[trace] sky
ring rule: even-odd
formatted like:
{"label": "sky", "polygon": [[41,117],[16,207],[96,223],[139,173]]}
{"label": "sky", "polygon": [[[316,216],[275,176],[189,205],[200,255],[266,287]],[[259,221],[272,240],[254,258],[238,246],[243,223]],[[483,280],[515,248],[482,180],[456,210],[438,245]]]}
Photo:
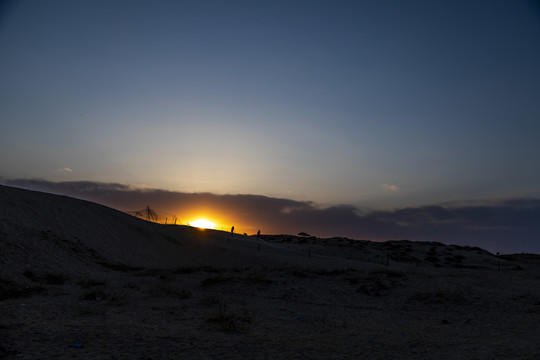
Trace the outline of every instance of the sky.
{"label": "sky", "polygon": [[[527,208],[540,198],[540,3],[533,1],[204,1],[58,1],[21,0],[0,2],[0,181],[5,184],[35,186],[65,191],[76,184],[93,184],[102,189],[125,187],[120,191],[195,195],[226,199],[246,196],[251,199],[274,199],[283,214],[292,214],[289,207],[318,210],[348,209],[341,226],[325,229],[347,236],[376,236],[357,220],[370,214],[395,214],[405,210],[465,208],[475,206],[516,208],[516,200]],[[540,243],[540,235],[531,219],[527,239]],[[423,238],[402,226],[393,234]],[[156,203],[166,211],[180,213],[183,208]],[[302,228],[319,228],[315,220],[307,221]],[[245,228],[250,230],[262,225],[245,222]],[[444,238],[442,233],[430,232],[431,239]],[[504,241],[514,241],[515,235],[507,234]],[[241,213],[236,207],[229,207],[230,213]],[[282,230],[274,224],[269,231]],[[94,199],[104,199],[94,191]],[[121,203],[108,203],[120,209]]]}

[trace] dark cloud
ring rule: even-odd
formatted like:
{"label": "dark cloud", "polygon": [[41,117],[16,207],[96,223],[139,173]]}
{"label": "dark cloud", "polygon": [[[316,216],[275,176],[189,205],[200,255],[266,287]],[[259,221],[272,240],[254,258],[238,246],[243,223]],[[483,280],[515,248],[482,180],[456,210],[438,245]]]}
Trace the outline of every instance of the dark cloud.
{"label": "dark cloud", "polygon": [[314,203],[247,194],[231,195],[219,195],[208,193],[190,193],[174,192],[156,189],[143,189],[121,184],[82,181],[74,182],[53,182],[36,179],[14,179],[2,181],[6,185],[70,196],[92,201],[122,210],[139,210],[150,204],[158,213],[176,213],[187,210],[210,208],[217,213],[225,214],[231,223],[250,224],[244,226],[250,234],[260,227],[263,232],[296,234],[301,231],[323,237],[340,236],[361,239],[383,240],[394,239],[407,239],[421,241],[435,241],[463,245],[479,246],[494,252],[531,252],[540,253],[540,199],[516,199],[478,204],[448,204],[444,206],[428,206],[397,209],[390,211],[365,211],[361,213],[358,208],[348,205],[321,207]]}

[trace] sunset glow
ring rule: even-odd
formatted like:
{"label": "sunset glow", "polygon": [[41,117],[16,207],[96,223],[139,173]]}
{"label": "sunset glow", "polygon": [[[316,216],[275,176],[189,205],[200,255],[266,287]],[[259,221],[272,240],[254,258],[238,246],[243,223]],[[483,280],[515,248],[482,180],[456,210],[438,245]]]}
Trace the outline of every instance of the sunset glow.
{"label": "sunset glow", "polygon": [[206,219],[198,219],[189,223],[190,226],[207,229],[214,229],[216,225],[212,222]]}

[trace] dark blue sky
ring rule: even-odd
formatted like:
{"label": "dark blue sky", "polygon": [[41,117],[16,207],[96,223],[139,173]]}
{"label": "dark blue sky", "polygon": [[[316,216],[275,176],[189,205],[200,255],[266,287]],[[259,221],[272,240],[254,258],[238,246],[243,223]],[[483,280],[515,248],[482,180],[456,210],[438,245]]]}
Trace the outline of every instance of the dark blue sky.
{"label": "dark blue sky", "polygon": [[357,207],[384,208],[425,205],[454,201],[540,197],[540,13],[538,3],[522,1],[55,1],[23,0],[4,3],[0,19],[0,169],[2,178],[42,178],[55,181],[104,181],[185,192],[212,192],[218,194],[258,194],[328,205],[351,204]]}

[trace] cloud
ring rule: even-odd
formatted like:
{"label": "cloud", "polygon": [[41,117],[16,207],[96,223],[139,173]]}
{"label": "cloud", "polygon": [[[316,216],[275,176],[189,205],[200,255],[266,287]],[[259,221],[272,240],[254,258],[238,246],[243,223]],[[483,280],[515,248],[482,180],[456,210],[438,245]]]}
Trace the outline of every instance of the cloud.
{"label": "cloud", "polygon": [[399,187],[395,185],[393,185],[383,184],[382,187],[385,192],[397,192],[399,191]]}
{"label": "cloud", "polygon": [[158,212],[178,214],[187,209],[212,209],[215,213],[225,215],[232,225],[245,224],[243,229],[236,225],[239,231],[253,233],[260,228],[263,233],[281,233],[294,234],[305,232],[321,237],[339,236],[352,238],[377,240],[404,239],[420,241],[435,241],[452,244],[478,246],[494,252],[540,252],[540,199],[514,199],[467,204],[460,203],[402,208],[391,210],[365,211],[351,205],[340,205],[325,207],[309,202],[247,194],[221,195],[206,193],[186,193],[136,187],[122,184],[84,181],[72,182],[53,182],[37,179],[15,179],[2,181],[6,185],[65,195],[92,201],[122,210],[139,210],[149,205]]}
{"label": "cloud", "polygon": [[66,168],[62,168],[58,170],[61,173],[71,173],[73,170],[69,168],[65,167]]}

